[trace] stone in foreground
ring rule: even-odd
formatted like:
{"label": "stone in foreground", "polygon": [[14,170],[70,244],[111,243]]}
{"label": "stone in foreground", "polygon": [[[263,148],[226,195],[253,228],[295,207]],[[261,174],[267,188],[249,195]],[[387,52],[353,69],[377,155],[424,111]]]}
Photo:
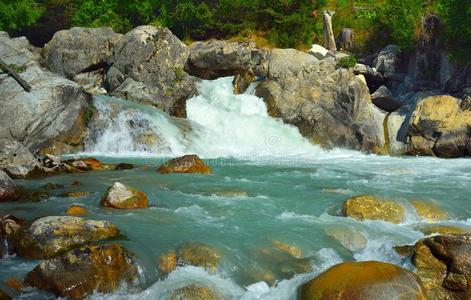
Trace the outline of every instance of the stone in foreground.
{"label": "stone in foreground", "polygon": [[203,162],[197,155],[186,155],[181,157],[173,159],[160,166],[156,171],[163,174],[174,173],[190,173],[211,174],[213,170]]}
{"label": "stone in foreground", "polygon": [[202,267],[210,271],[215,272],[218,266],[219,262],[221,258],[221,253],[216,249],[210,246],[201,243],[191,242],[186,242],[178,249],[177,254],[178,260],[178,264],[184,265],[187,264]]}
{"label": "stone in foreground", "polygon": [[147,195],[143,192],[131,187],[129,187],[119,182],[115,182],[111,187],[110,186],[101,200],[101,205],[105,207],[120,209],[133,209],[144,208],[148,207],[148,200]]}
{"label": "stone in foreground", "polygon": [[464,235],[440,235],[426,238],[419,241],[415,244],[412,258],[412,262],[417,269],[417,273],[424,285],[429,299],[470,299],[471,295],[471,290],[468,285],[471,280],[471,235],[466,234]]}
{"label": "stone in foreground", "polygon": [[171,297],[171,300],[223,300],[222,296],[214,292],[210,289],[206,287],[202,287],[194,285],[189,285],[174,291]]}
{"label": "stone in foreground", "polygon": [[349,199],[343,204],[342,211],[343,216],[350,217],[361,221],[366,220],[380,220],[393,223],[401,223],[404,219],[405,213],[404,207],[397,203],[391,200],[381,199],[377,197],[369,195],[359,195],[361,196],[356,196]]}
{"label": "stone in foreground", "polygon": [[96,291],[102,293],[108,293],[118,289],[121,283],[133,284],[137,278],[137,269],[134,263],[135,259],[131,253],[121,246],[117,244],[109,244],[111,245],[89,246],[72,250],[58,257],[42,262],[26,275],[25,283],[36,288],[49,291],[60,297],[67,297],[73,299],[82,299],[90,295]]}
{"label": "stone in foreground", "polygon": [[415,299],[426,300],[424,288],[419,278],[413,273],[398,266],[387,263],[372,261],[364,262],[352,262],[342,263],[334,266],[315,278],[302,285],[300,288],[298,299],[303,300],[325,299],[334,300],[365,300],[388,299]]}
{"label": "stone in foreground", "polygon": [[111,223],[106,221],[99,221],[87,220],[79,217],[65,216],[50,216],[41,218],[33,222],[29,228],[21,228],[17,233],[15,240],[16,250],[19,256],[27,258],[38,259],[46,259],[54,257],[71,249],[102,240],[119,237],[120,233],[117,227]]}

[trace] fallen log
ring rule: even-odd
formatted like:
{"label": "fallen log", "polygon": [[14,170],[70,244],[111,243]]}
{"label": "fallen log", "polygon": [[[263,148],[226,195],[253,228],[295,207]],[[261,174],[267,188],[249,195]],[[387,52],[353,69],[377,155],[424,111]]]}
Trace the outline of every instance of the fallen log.
{"label": "fallen log", "polygon": [[0,69],[4,71],[6,74],[10,76],[17,81],[20,85],[26,92],[30,92],[31,90],[31,86],[24,80],[20,77],[20,75],[9,66],[1,59],[0,60]]}

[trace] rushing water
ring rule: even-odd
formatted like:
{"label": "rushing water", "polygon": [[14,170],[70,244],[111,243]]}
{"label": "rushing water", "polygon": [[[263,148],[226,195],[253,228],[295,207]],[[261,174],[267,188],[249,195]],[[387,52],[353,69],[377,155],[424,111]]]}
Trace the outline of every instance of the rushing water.
{"label": "rushing water", "polygon": [[[130,291],[125,288],[111,295],[93,295],[99,299],[168,299],[175,289],[192,283],[216,290],[227,299],[295,299],[297,286],[326,268],[341,261],[362,260],[377,260],[390,262],[409,268],[409,263],[395,253],[392,246],[412,243],[424,236],[417,228],[426,222],[420,220],[407,200],[422,199],[434,202],[450,214],[450,219],[441,223],[471,228],[470,188],[471,184],[471,159],[446,160],[431,158],[403,158],[383,157],[342,150],[325,152],[305,141],[294,128],[268,117],[262,101],[250,94],[235,96],[230,92],[230,78],[212,82],[204,82],[200,89],[201,95],[188,101],[188,122],[170,118],[154,109],[109,98],[100,98],[95,102],[103,115],[113,116],[113,120],[101,119],[105,124],[89,142],[89,152],[110,163],[127,162],[135,164],[137,169],[121,171],[100,171],[83,174],[71,174],[38,180],[17,181],[21,185],[38,189],[47,182],[64,184],[65,188],[52,192],[57,195],[66,191],[90,191],[90,196],[76,199],[53,196],[38,203],[13,202],[0,205],[0,214],[9,213],[28,219],[46,215],[61,215],[73,203],[81,204],[90,211],[86,218],[110,220],[120,228],[127,238],[120,242],[139,256],[142,269],[141,291]],[[361,222],[339,216],[340,205],[350,196],[370,194],[392,198],[403,204],[407,211],[407,221],[397,225],[384,222]],[[189,266],[179,268],[166,277],[159,276],[157,265],[159,255],[177,248],[184,241],[202,242],[217,248],[222,254],[222,260],[216,272],[208,272],[200,268]],[[150,198],[150,208],[141,210],[111,210],[98,206],[101,195],[115,180],[143,190]],[[206,158],[214,170],[214,175],[179,174],[161,175],[154,170],[163,160],[162,156],[173,156],[186,153],[196,153]],[[21,278],[38,262],[9,257],[0,261],[0,281],[13,276]],[[268,254],[264,249],[272,249],[277,240],[297,247],[302,251],[297,259]],[[21,297],[29,299],[47,298],[46,294],[32,291]],[[331,232],[343,232],[347,237],[342,243],[331,237]],[[142,133],[156,137],[142,144],[135,144]],[[351,246],[359,233],[366,238],[367,243]],[[83,183],[75,188],[69,184],[76,180]],[[311,267],[300,272],[306,264]],[[112,106],[120,107],[114,113]]]}

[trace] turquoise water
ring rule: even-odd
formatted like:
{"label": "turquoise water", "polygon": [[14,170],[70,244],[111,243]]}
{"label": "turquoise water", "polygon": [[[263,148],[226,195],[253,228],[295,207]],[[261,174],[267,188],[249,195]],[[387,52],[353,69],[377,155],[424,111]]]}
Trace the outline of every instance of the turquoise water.
{"label": "turquoise water", "polygon": [[[197,283],[219,291],[226,299],[295,299],[297,285],[329,266],[341,261],[362,260],[382,260],[409,267],[408,262],[394,253],[393,246],[412,243],[424,236],[416,228],[421,222],[406,200],[424,199],[434,202],[450,214],[450,220],[442,224],[453,224],[471,228],[471,159],[444,160],[431,158],[397,158],[372,156],[338,151],[308,160],[269,160],[247,161],[222,159],[207,161],[214,169],[214,175],[179,174],[161,175],[154,170],[162,160],[137,158],[100,158],[110,163],[125,162],[136,164],[136,169],[121,171],[99,171],[82,174],[69,174],[38,180],[18,181],[19,185],[36,188],[50,182],[64,184],[65,188],[50,192],[57,194],[72,191],[86,191],[94,193],[87,197],[76,199],[53,196],[38,203],[13,202],[0,204],[0,215],[8,213],[21,218],[31,219],[47,215],[64,215],[64,211],[73,203],[81,204],[89,210],[87,218],[113,221],[127,237],[120,242],[139,256],[143,274],[141,280],[142,292],[133,295],[125,289],[113,295],[95,295],[96,298],[137,299],[167,299],[173,290],[189,283]],[[406,223],[396,225],[383,222],[359,222],[352,219],[338,216],[341,205],[347,198],[361,194],[371,194],[392,198],[404,204],[408,212]],[[223,255],[217,272],[211,274],[197,267],[181,267],[165,278],[158,274],[158,256],[175,249],[184,241],[202,242],[217,248]],[[148,194],[151,207],[141,210],[113,210],[100,207],[99,200],[102,194],[115,180],[140,189]],[[326,235],[326,230],[339,227],[363,234],[368,241],[364,249],[349,250],[338,241]],[[10,257],[0,261],[0,281],[13,276],[21,278],[38,263]],[[298,247],[303,251],[299,259],[278,259],[261,253],[262,248],[273,248],[274,240]],[[296,265],[312,264],[310,271],[297,275]],[[264,277],[259,274],[270,274],[276,282],[263,283]],[[36,299],[40,296],[34,291],[23,297]],[[69,185],[76,179],[83,184],[77,187]]]}

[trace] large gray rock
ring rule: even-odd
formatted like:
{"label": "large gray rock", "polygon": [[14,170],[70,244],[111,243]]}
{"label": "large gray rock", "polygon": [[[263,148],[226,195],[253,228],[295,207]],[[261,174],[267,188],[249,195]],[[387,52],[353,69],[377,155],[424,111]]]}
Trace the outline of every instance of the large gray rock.
{"label": "large gray rock", "polygon": [[19,74],[33,89],[27,93],[13,78],[5,74],[0,73],[0,84],[2,109],[0,111],[0,138],[12,138],[20,141],[33,152],[44,149],[48,151],[59,153],[64,151],[81,150],[83,146],[83,140],[86,134],[85,117],[84,113],[86,109],[88,97],[76,83],[44,70],[39,65],[34,59],[33,53],[29,49],[30,45],[25,38],[17,38],[11,39],[4,35],[0,35],[0,57],[8,65],[16,69]]}
{"label": "large gray rock", "polygon": [[[185,101],[195,93],[195,80],[183,70],[189,54],[189,49],[175,36],[166,28],[158,28],[151,26],[140,26],[127,33],[116,46],[114,55],[111,60],[111,67],[106,74],[106,82],[110,92],[117,90],[120,94],[129,89],[130,83],[137,87],[145,84],[146,90],[145,94],[138,93],[136,99],[133,93],[128,93],[126,98],[133,101],[149,103],[172,115],[185,116]],[[134,81],[125,81],[129,78]]]}
{"label": "large gray rock", "polygon": [[362,75],[364,76],[371,91],[376,91],[380,86],[384,85],[385,82],[382,74],[378,72],[375,68],[368,66],[364,64],[356,64],[353,70],[356,76],[357,75]]}
{"label": "large gray rock", "polygon": [[65,76],[72,79],[76,75],[94,69],[103,67],[111,56],[115,45],[121,39],[122,35],[116,33],[110,28],[85,28],[76,27],[69,29],[56,32],[51,41],[44,46],[44,54],[46,62],[52,72]]}
{"label": "large gray rock", "polygon": [[357,77],[349,70],[340,68],[336,69],[336,60],[329,57],[319,61],[313,56],[305,53],[290,49],[285,50],[275,49],[271,54],[267,79],[258,86],[256,94],[264,98],[271,116],[282,118],[287,123],[297,126],[302,134],[314,142],[326,147],[344,147],[375,152],[379,152],[384,144],[384,134],[383,123],[385,115],[371,103],[368,87],[361,79]]}
{"label": "large gray rock", "polygon": [[190,46],[190,53],[187,64],[186,69],[191,75],[206,79],[215,79],[221,77],[247,73],[248,72],[252,73],[256,76],[262,77],[266,75],[268,66],[268,51],[256,48],[254,43],[231,42],[219,40],[214,41],[196,42]]}
{"label": "large gray rock", "polygon": [[372,102],[378,107],[388,112],[392,112],[398,109],[401,105],[401,104],[393,95],[386,86],[383,85],[371,95],[372,99]]}
{"label": "large gray rock", "polygon": [[400,62],[400,48],[396,45],[388,45],[387,47],[380,51],[374,63],[375,69],[383,75],[385,79],[392,80],[403,80],[403,74],[398,74],[399,66]]}
{"label": "large gray rock", "polygon": [[26,177],[40,167],[40,165],[38,161],[30,151],[20,143],[18,141],[10,139],[0,139],[0,170],[3,170],[8,173],[11,177],[16,178],[24,178]]}
{"label": "large gray rock", "polygon": [[15,189],[15,184],[6,173],[0,170],[0,202],[15,200],[17,196]]}

